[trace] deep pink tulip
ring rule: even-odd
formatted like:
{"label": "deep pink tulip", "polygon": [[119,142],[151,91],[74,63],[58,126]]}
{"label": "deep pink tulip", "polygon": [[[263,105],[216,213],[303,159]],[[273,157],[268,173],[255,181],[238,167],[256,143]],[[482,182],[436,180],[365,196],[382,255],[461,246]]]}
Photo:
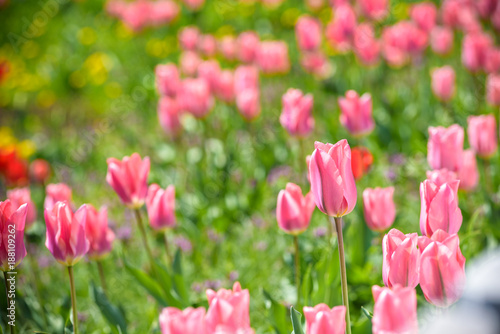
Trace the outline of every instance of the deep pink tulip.
{"label": "deep pink tulip", "polygon": [[236,68],[234,75],[234,91],[236,95],[248,89],[258,90],[259,86],[259,74],[258,70],[255,66],[247,65],[241,65]]}
{"label": "deep pink tulip", "polygon": [[207,60],[209,61],[204,61],[200,63],[197,70],[198,78],[202,78],[209,84],[211,93],[214,94],[217,89],[218,80],[220,75],[221,69],[218,61],[214,60]]}
{"label": "deep pink tulip", "polygon": [[111,252],[113,246],[113,242],[115,238],[115,234],[108,225],[108,217],[107,210],[104,206],[98,211],[91,205],[87,203],[87,210],[85,224],[85,234],[89,242],[89,249],[87,254],[90,259],[98,260],[104,257]]}
{"label": "deep pink tulip", "polygon": [[198,49],[201,54],[207,57],[212,57],[216,55],[217,49],[217,42],[214,36],[209,34],[204,34],[199,37],[198,42]]}
{"label": "deep pink tulip", "polygon": [[322,303],[312,307],[304,307],[303,310],[306,321],[307,334],[344,334],[346,329],[345,317],[346,311],[345,306],[337,306],[330,309],[328,305]]}
{"label": "deep pink tulip", "polygon": [[458,235],[454,234],[451,235],[441,230],[437,230],[430,239],[424,236],[419,238],[418,243],[421,252],[420,269],[420,285],[427,301],[437,306],[446,307],[454,303],[461,297],[465,283],[465,258],[462,254],[460,248]]}
{"label": "deep pink tulip", "polygon": [[372,115],[372,99],[370,93],[365,93],[360,97],[357,92],[350,90],[346,92],[345,97],[339,97],[338,102],[341,111],[340,118],[340,123],[354,136],[363,136],[368,134],[374,129],[375,125]]}
{"label": "deep pink tulip", "polygon": [[435,4],[431,2],[422,2],[412,6],[410,15],[413,22],[415,22],[419,28],[427,32],[429,32],[433,29],[436,24],[437,16],[437,9]]}
{"label": "deep pink tulip", "polygon": [[195,308],[189,307],[183,310],[172,307],[165,307],[162,311],[159,317],[160,328],[162,334],[206,334],[207,332],[205,322],[205,310],[203,307]]}
{"label": "deep pink tulip", "polygon": [[46,186],[46,196],[44,202],[44,209],[52,209],[56,202],[61,201],[66,201],[72,205],[72,191],[70,187],[63,183],[56,184],[50,184]]}
{"label": "deep pink tulip", "polygon": [[328,41],[335,49],[341,52],[347,52],[351,47],[355,31],[357,24],[357,20],[353,8],[347,3],[337,7],[334,11],[334,16],[332,21],[328,23],[325,34]]}
{"label": "deep pink tulip", "polygon": [[180,119],[181,111],[178,104],[176,100],[167,96],[163,96],[159,101],[157,111],[160,124],[164,131],[169,137],[173,138],[177,138],[181,133],[183,128]]}
{"label": "deep pink tulip", "polygon": [[233,102],[235,93],[234,92],[234,76],[232,70],[222,70],[219,74],[217,81],[217,84],[215,93],[218,98],[223,101],[227,103]]}
{"label": "deep pink tulip", "polygon": [[430,44],[432,49],[436,54],[443,55],[448,54],[452,50],[453,46],[453,39],[454,37],[453,30],[447,27],[439,27],[437,26],[432,29],[430,36]]}
{"label": "deep pink tulip", "polygon": [[148,189],[148,195],[146,201],[146,205],[150,224],[155,230],[159,231],[175,227],[176,223],[175,210],[175,188],[172,184],[165,189],[163,189],[157,184],[151,184]]}
{"label": "deep pink tulip", "polygon": [[364,64],[369,66],[374,64],[378,61],[380,52],[380,44],[377,40],[372,26],[367,23],[362,23],[356,27],[354,38],[354,50],[359,60]]}
{"label": "deep pink tulip", "polygon": [[7,191],[7,197],[11,202],[15,211],[24,204],[27,204],[26,224],[25,228],[29,229],[36,220],[36,207],[34,203],[31,198],[31,193],[29,187],[22,188],[18,188],[12,189]]}
{"label": "deep pink tulip", "polygon": [[476,6],[478,13],[482,16],[480,17],[486,18],[492,14],[498,6],[498,2],[495,0],[476,0],[475,3],[475,8]]}
{"label": "deep pink tulip", "polygon": [[314,75],[318,78],[322,79],[327,78],[332,75],[332,68],[325,54],[320,50],[316,51],[302,53],[301,56],[300,62],[305,71]]}
{"label": "deep pink tulip", "polygon": [[304,95],[299,89],[290,88],[282,97],[282,112],[280,116],[280,124],[286,129],[291,136],[304,137],[310,134],[314,127],[314,118],[312,117],[313,97],[311,94]]}
{"label": "deep pink tulip", "polygon": [[470,191],[476,188],[479,182],[479,175],[475,152],[471,149],[467,149],[469,150],[464,150],[463,155],[463,163],[461,168],[458,173],[458,179],[460,180],[460,184],[459,188],[466,191]]}
{"label": "deep pink tulip", "polygon": [[195,26],[188,26],[180,30],[178,37],[179,43],[182,49],[184,50],[188,50],[192,51],[196,50],[196,49],[200,35],[200,33],[199,29]]}
{"label": "deep pink tulip", "polygon": [[322,38],[322,32],[321,23],[317,19],[312,17],[308,15],[302,15],[298,20],[295,26],[295,32],[298,45],[299,49],[303,51],[312,51],[317,49],[321,46]]}
{"label": "deep pink tulip", "polygon": [[312,193],[309,193],[303,197],[301,187],[292,183],[287,183],[285,190],[281,190],[278,196],[276,212],[276,215],[279,227],[286,233],[294,235],[298,235],[305,231],[308,228],[312,214],[315,208],[315,205]]}
{"label": "deep pink tulip", "polygon": [[387,188],[366,188],[363,192],[363,205],[365,221],[370,229],[376,231],[383,231],[389,228],[393,223],[396,215],[396,211],[394,201],[393,202],[394,187],[389,187]]}
{"label": "deep pink tulip", "polygon": [[251,121],[255,119],[260,115],[261,111],[260,97],[260,93],[259,89],[254,89],[250,88],[239,92],[236,96],[236,102],[237,108],[239,112],[243,117],[246,121]]}
{"label": "deep pink tulip", "polygon": [[492,24],[495,29],[496,27],[496,30],[500,30],[500,6],[497,5],[496,9],[493,13],[490,18]]}
{"label": "deep pink tulip", "polygon": [[182,1],[186,6],[189,9],[193,11],[195,11],[200,10],[203,6],[205,2],[205,0],[182,0]]}
{"label": "deep pink tulip", "polygon": [[45,209],[46,235],[46,246],[58,262],[67,266],[73,266],[88,252],[90,245],[89,241],[86,236],[85,227],[87,211],[86,204],[82,205],[74,214],[68,202],[57,202],[52,209]]}
{"label": "deep pink tulip", "polygon": [[388,13],[389,9],[389,0],[358,0],[358,3],[362,11],[366,17],[376,20],[380,20],[386,17]]}
{"label": "deep pink tulip", "polygon": [[492,74],[496,73],[500,71],[500,48],[497,48],[491,47],[487,52],[485,64],[485,71],[488,73]]}
{"label": "deep pink tulip", "polygon": [[195,118],[201,119],[207,116],[210,112],[214,104],[214,100],[211,94],[210,85],[204,78],[197,78],[195,79],[185,79],[183,80],[179,95],[179,100],[182,101],[182,108],[186,111],[192,114]]}
{"label": "deep pink tulip", "polygon": [[431,84],[432,90],[436,97],[442,101],[449,101],[453,96],[455,92],[455,77],[456,77],[454,69],[450,66],[447,65],[440,68],[437,68],[431,71],[432,82]]}
{"label": "deep pink tulip", "polygon": [[372,330],[373,334],[418,334],[417,307],[417,298],[415,289],[411,287],[404,287],[397,285],[392,288],[375,286],[371,287],[375,302],[372,321]]}
{"label": "deep pink tulip", "polygon": [[191,77],[196,75],[199,64],[203,61],[201,59],[196,52],[192,51],[186,51],[181,53],[179,62],[180,66],[181,72],[187,76]]}
{"label": "deep pink tulip", "polygon": [[462,63],[468,70],[472,72],[476,72],[485,68],[486,63],[486,59],[488,51],[492,46],[493,42],[490,36],[483,33],[479,32],[477,33],[471,33],[466,35],[463,40],[462,49]]}
{"label": "deep pink tulip", "polygon": [[351,150],[347,140],[344,139],[334,144],[315,142],[315,149],[312,155],[309,167],[309,173],[312,191],[316,205],[322,212],[330,216],[339,217],[348,214],[354,209],[357,199],[357,192],[351,165]]}
{"label": "deep pink tulip", "polygon": [[206,321],[208,329],[210,333],[217,333],[221,331],[225,333],[239,333],[239,331],[246,333],[250,328],[249,306],[250,300],[249,291],[246,289],[242,290],[239,282],[235,282],[232,290],[221,289],[216,292],[210,289],[206,291],[209,307],[206,316]]}
{"label": "deep pink tulip", "polygon": [[429,180],[425,180],[420,186],[421,207],[420,222],[420,226],[422,234],[431,237],[435,231],[440,229],[446,231],[451,234],[456,234],[460,229],[462,222],[462,214],[458,204],[458,196],[459,180],[439,185]]}
{"label": "deep pink tulip", "polygon": [[255,61],[257,54],[259,48],[260,42],[259,36],[255,32],[251,31],[247,31],[240,34],[237,39],[237,51],[238,59],[242,62],[247,63],[251,63]]}
{"label": "deep pink tulip", "polygon": [[147,195],[148,187],[147,181],[150,169],[150,161],[148,156],[142,159],[138,153],[133,153],[130,157],[126,156],[121,160],[113,158],[108,158],[107,161],[108,168],[106,178],[107,183],[113,188],[125,205],[134,209],[139,208],[144,204]]}
{"label": "deep pink tulip", "polygon": [[461,168],[463,161],[464,129],[456,124],[455,124],[447,128],[441,127],[429,127],[428,153],[427,160],[432,169],[440,169],[445,168],[450,170],[456,172]]}
{"label": "deep pink tulip", "polygon": [[397,285],[406,286],[414,288],[419,284],[419,265],[420,253],[417,247],[418,241],[418,237],[417,233],[405,234],[396,229],[392,229],[384,237],[382,242],[383,258],[383,270],[382,272],[384,284],[388,287],[393,287]]}
{"label": "deep pink tulip", "polygon": [[175,96],[178,88],[180,84],[180,77],[179,72],[176,65],[172,63],[157,65],[155,69],[156,81],[156,85],[158,92],[162,95]]}
{"label": "deep pink tulip", "polygon": [[288,52],[288,48],[287,44],[283,41],[265,41],[261,42],[257,52],[256,60],[259,67],[263,73],[270,74],[282,74],[288,72],[290,68],[290,64]]}
{"label": "deep pink tulip", "polygon": [[[24,242],[24,234],[27,211],[27,204],[23,204],[18,207],[14,206],[9,199],[6,200],[0,203],[0,256],[0,267],[4,272],[13,270],[22,260],[27,254]],[[13,249],[15,257],[9,256],[9,250],[11,253]],[[9,247],[9,245],[14,246],[14,248]],[[15,241],[12,245],[13,239]]]}
{"label": "deep pink tulip", "polygon": [[219,51],[226,60],[232,61],[236,58],[237,50],[237,45],[236,38],[232,36],[225,36],[220,40],[219,45]]}
{"label": "deep pink tulip", "polygon": [[486,96],[488,103],[494,106],[500,106],[500,74],[490,74],[487,79],[486,86],[486,92],[487,90]]}
{"label": "deep pink tulip", "polygon": [[467,117],[468,125],[467,131],[470,145],[480,157],[487,158],[495,154],[498,145],[497,128],[496,120],[494,115],[490,114],[489,115],[471,116]]}
{"label": "deep pink tulip", "polygon": [[443,168],[438,170],[428,171],[426,173],[427,179],[431,181],[437,185],[438,186],[440,186],[446,183],[451,183],[457,180],[458,180],[457,173],[448,170]]}

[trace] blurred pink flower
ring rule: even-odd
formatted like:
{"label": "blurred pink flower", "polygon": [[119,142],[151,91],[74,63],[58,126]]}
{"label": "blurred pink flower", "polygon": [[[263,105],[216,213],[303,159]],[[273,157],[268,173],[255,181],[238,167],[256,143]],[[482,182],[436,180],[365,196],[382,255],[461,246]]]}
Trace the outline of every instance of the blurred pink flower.
{"label": "blurred pink flower", "polygon": [[368,134],[373,131],[375,124],[372,115],[372,99],[370,93],[365,93],[360,97],[357,92],[350,90],[346,92],[345,97],[339,97],[338,102],[341,113],[340,116],[340,123],[354,136],[363,136]]}
{"label": "blurred pink flower", "polygon": [[72,192],[71,188],[67,185],[63,183],[56,184],[50,184],[46,186],[46,196],[44,202],[44,209],[52,209],[56,202],[61,201],[67,201],[72,207]]}
{"label": "blurred pink flower", "polygon": [[192,51],[186,51],[181,53],[179,62],[181,71],[184,75],[192,77],[198,72],[197,71],[199,65],[202,61],[201,59],[196,52]]}
{"label": "blurred pink flower", "polygon": [[217,49],[217,42],[214,36],[209,34],[205,34],[198,37],[198,43],[197,47],[201,54],[207,57],[212,57],[216,55]]}
{"label": "blurred pink flower", "polygon": [[178,37],[179,43],[182,49],[192,51],[196,50],[197,44],[198,46],[198,41],[200,37],[200,33],[199,29],[195,26],[186,26],[179,31]]}
{"label": "blurred pink flower", "polygon": [[34,203],[31,198],[31,193],[29,187],[22,188],[15,188],[7,191],[7,197],[11,202],[14,211],[21,207],[23,204],[27,204],[27,210],[25,224],[25,229],[29,229],[33,224],[36,220],[36,207]]}
{"label": "blurred pink flower", "polygon": [[369,18],[376,20],[380,20],[386,17],[389,11],[389,0],[357,0],[358,3],[364,15]]}
{"label": "blurred pink flower", "polygon": [[277,202],[276,215],[279,227],[286,233],[294,235],[298,235],[305,231],[308,228],[312,214],[315,208],[315,204],[311,192],[303,196],[300,186],[292,183],[287,183],[285,190],[281,190],[278,196]]}
{"label": "blurred pink flower", "polygon": [[146,200],[146,205],[150,224],[152,228],[159,231],[172,228],[176,226],[175,207],[175,189],[173,185],[168,186],[166,189],[161,189],[158,184],[151,184],[148,189],[148,194]]}
{"label": "blurred pink flower", "polygon": [[194,79],[184,79],[182,83],[179,95],[179,100],[182,101],[182,108],[186,111],[192,114],[195,118],[201,119],[207,116],[210,112],[214,104],[214,100],[211,94],[209,83],[204,78],[198,78]]}
{"label": "blurred pink flower", "polygon": [[235,38],[236,37],[231,36],[227,35],[229,36],[224,36],[219,42],[219,50],[223,57],[227,60],[231,61],[235,59],[236,58],[237,50],[238,50],[237,46],[237,42]]}
{"label": "blurred pink flower", "polygon": [[467,120],[468,124],[467,131],[470,145],[479,156],[485,158],[491,157],[496,152],[498,144],[497,129],[497,123],[494,115],[490,114],[489,115],[469,116]]}
{"label": "blurred pink flower", "polygon": [[155,71],[156,81],[156,85],[158,92],[162,95],[175,96],[178,88],[180,84],[180,77],[178,69],[176,65],[172,63],[162,64],[156,66]]}
{"label": "blurred pink flower", "polygon": [[433,93],[436,97],[442,101],[450,101],[453,96],[455,92],[455,77],[456,77],[454,69],[449,65],[433,69],[431,73],[432,81],[431,85]]}
{"label": "blurred pink flower", "polygon": [[197,70],[198,78],[202,78],[210,85],[210,91],[213,95],[217,89],[218,80],[220,75],[221,69],[219,64],[217,60],[208,60],[206,61],[202,61],[198,66]]}
{"label": "blurred pink flower", "polygon": [[415,289],[411,287],[404,287],[397,285],[392,288],[373,286],[372,291],[375,302],[372,321],[372,330],[373,334],[387,334],[391,333],[418,334],[417,307],[417,298]]}
{"label": "blurred pink flower", "polygon": [[259,74],[258,70],[255,66],[249,65],[241,65],[236,68],[234,75],[234,90],[236,95],[248,89],[258,90],[259,86]]}
{"label": "blurred pink flower", "polygon": [[257,54],[259,48],[260,42],[259,36],[253,31],[247,31],[240,34],[237,39],[237,51],[238,59],[242,62],[247,63],[251,63],[255,61]]}
{"label": "blurred pink flower", "polygon": [[217,81],[216,90],[215,92],[217,97],[221,100],[227,103],[233,102],[235,94],[234,91],[234,76],[232,70],[222,70],[219,74]]}
{"label": "blurred pink flower", "polygon": [[167,135],[172,138],[176,138],[179,136],[183,129],[182,125],[180,121],[180,117],[181,111],[178,104],[176,100],[167,96],[162,96],[159,101],[157,112],[158,114],[159,122],[162,128]]}
{"label": "blurred pink flower", "polygon": [[458,179],[460,180],[460,184],[459,188],[466,191],[470,191],[477,187],[479,180],[479,174],[477,166],[476,156],[474,151],[472,149],[468,149],[463,152],[463,163],[461,168],[458,173]]}
{"label": "blurred pink flower", "polygon": [[351,47],[357,23],[356,16],[352,7],[348,3],[340,5],[334,9],[334,17],[327,25],[325,33],[327,39],[331,46],[341,52],[347,52]]}
{"label": "blurred pink flower", "polygon": [[452,50],[453,46],[453,36],[454,38],[453,30],[447,27],[436,26],[432,30],[430,34],[430,44],[432,49],[436,54],[443,55],[448,54]]}
{"label": "blurred pink flower", "polygon": [[372,231],[383,231],[389,228],[393,223],[396,215],[396,211],[394,201],[393,202],[394,187],[382,188],[367,188],[364,190],[362,195],[363,199],[363,210],[366,224]]}
{"label": "blurred pink flower", "polygon": [[486,89],[486,94],[488,103],[494,106],[500,106],[500,74],[491,74],[487,76]]}
{"label": "blurred pink flower", "polygon": [[113,231],[108,226],[108,219],[107,210],[104,206],[98,212],[91,204],[86,204],[87,210],[85,222],[85,235],[89,242],[88,256],[92,259],[97,260],[102,258],[110,252],[111,252],[115,235]]}
{"label": "blurred pink flower", "polygon": [[291,88],[282,96],[282,104],[283,108],[280,117],[280,124],[286,129],[291,136],[304,137],[310,134],[314,127],[314,118],[312,117],[313,97],[311,94],[304,95],[300,90]]}
{"label": "blurred pink flower", "polygon": [[283,41],[265,41],[261,42],[257,52],[256,60],[259,67],[264,73],[269,74],[283,74],[289,71],[290,67],[290,63],[288,53],[288,49],[287,44]]}
{"label": "blurred pink flower", "polygon": [[168,0],[158,0],[151,3],[151,12],[149,13],[150,23],[157,26],[161,25],[165,23],[168,23],[175,19],[179,15],[180,11],[179,5],[176,2]]}
{"label": "blurred pink flower", "polygon": [[306,321],[307,334],[345,334],[346,326],[345,320],[346,310],[345,306],[338,306],[331,308],[325,304],[319,304],[313,307],[304,307],[303,310]]}
{"label": "blurred pink flower", "polygon": [[[9,199],[6,200],[0,203],[0,266],[3,272],[13,271],[12,265],[16,268],[27,254],[24,242],[24,234],[27,211],[27,204],[23,204],[18,207],[14,206]],[[10,243],[14,235],[14,244]],[[13,228],[15,232],[11,232]],[[14,246],[13,248],[9,246]]]}
{"label": "blurred pink flower", "polygon": [[327,78],[331,75],[332,71],[331,65],[328,61],[327,57],[325,55],[322,51],[318,50],[319,51],[306,52],[302,53],[301,56],[300,62],[305,71],[312,74],[321,79]]}
{"label": "blurred pink flower", "polygon": [[463,157],[464,129],[458,125],[454,124],[447,128],[439,126],[437,127],[429,127],[428,153],[427,158],[428,162],[432,169],[440,169],[445,168],[455,172],[459,171],[463,162]]}
{"label": "blurred pink flower", "polygon": [[205,323],[205,310],[203,307],[195,308],[189,307],[183,310],[172,307],[165,307],[162,311],[159,317],[160,328],[162,334],[207,334],[207,331]]}
{"label": "blurred pink flower", "polygon": [[322,38],[322,33],[321,24],[319,20],[308,15],[302,15],[298,20],[295,26],[295,32],[298,45],[299,49],[303,51],[312,51],[317,49],[321,46]]}
{"label": "blurred pink flower", "polygon": [[493,43],[491,37],[484,33],[479,32],[477,33],[471,33],[466,35],[463,40],[462,49],[462,62],[465,67],[472,72],[476,72],[485,68],[488,50],[492,47]]}
{"label": "blurred pink flower", "polygon": [[486,72],[491,74],[496,73],[500,71],[500,48],[491,47],[487,52],[485,63],[485,70]]}
{"label": "blurred pink flower", "polygon": [[205,2],[205,0],[182,0],[182,1],[186,6],[189,9],[193,11],[195,11],[200,10],[203,6]]}
{"label": "blurred pink flower", "polygon": [[247,121],[251,121],[258,117],[261,111],[260,100],[260,94],[259,89],[249,88],[239,92],[236,96],[236,104],[239,112]]}
{"label": "blurred pink flower", "polygon": [[428,33],[433,29],[436,24],[437,16],[437,9],[435,3],[425,1],[412,6],[410,14],[412,21],[415,22],[418,27],[422,30]]}
{"label": "blurred pink flower", "polygon": [[378,60],[380,52],[380,43],[376,40],[373,28],[369,23],[362,23],[356,27],[354,37],[354,51],[362,63],[366,65],[371,65],[375,64]]}
{"label": "blurred pink flower", "polygon": [[428,42],[428,37],[426,32],[417,27],[414,23],[407,21],[401,21],[392,26],[385,27],[382,36],[382,50],[385,58],[389,65],[397,67],[405,65],[412,57],[419,56],[426,47]]}
{"label": "blurred pink flower", "polygon": [[391,288],[398,285],[414,288],[419,284],[419,265],[420,253],[417,247],[418,237],[417,233],[405,234],[396,229],[392,229],[384,237],[382,242],[383,258],[383,267],[382,272],[384,284]]}

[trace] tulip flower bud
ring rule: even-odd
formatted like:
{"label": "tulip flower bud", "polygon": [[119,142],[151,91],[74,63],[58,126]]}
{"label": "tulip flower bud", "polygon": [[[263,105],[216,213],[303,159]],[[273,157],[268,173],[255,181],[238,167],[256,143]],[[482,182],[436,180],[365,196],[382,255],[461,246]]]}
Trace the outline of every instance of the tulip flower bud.
{"label": "tulip flower bud", "polygon": [[107,159],[108,169],[106,177],[106,180],[110,186],[114,189],[124,204],[134,209],[139,208],[143,205],[147,195],[148,188],[147,181],[150,169],[150,161],[148,156],[142,159],[138,153],[133,153],[130,157],[126,156],[120,161],[120,160],[113,158]]}
{"label": "tulip flower bud", "polygon": [[159,319],[161,334],[206,334],[205,315],[205,310],[203,307],[195,308],[189,307],[184,310],[180,310],[173,307],[167,307],[162,310]]}
{"label": "tulip flower bud", "polygon": [[390,187],[386,188],[374,188],[376,189],[366,188],[363,192],[363,205],[365,221],[370,229],[376,231],[383,231],[390,227],[393,223],[396,215],[395,206],[393,199],[394,187]]}
{"label": "tulip flower bud", "polygon": [[259,89],[259,74],[258,70],[255,66],[247,65],[241,65],[236,68],[234,75],[234,91],[236,95],[248,89],[252,89],[255,90]]}
{"label": "tulip flower bud", "polygon": [[313,97],[311,94],[304,95],[300,90],[291,88],[282,96],[282,102],[283,108],[280,117],[280,124],[293,136],[303,137],[310,134],[314,127],[314,118],[312,117]]}
{"label": "tulip flower bud", "polygon": [[146,200],[146,204],[150,223],[153,229],[160,231],[166,229],[175,227],[176,223],[175,212],[175,187],[172,185],[168,186],[165,190],[161,189],[159,185],[153,184],[149,186],[147,199]]}
{"label": "tulip flower bud", "polygon": [[354,209],[357,199],[357,192],[351,165],[351,151],[347,140],[344,139],[334,144],[315,142],[315,149],[312,155],[309,167],[309,174],[311,182],[311,190],[317,207],[324,213],[330,216],[340,217],[349,213]]}
{"label": "tulip flower bud", "polygon": [[424,236],[419,237],[418,244],[421,252],[420,267],[420,285],[427,301],[437,306],[446,307],[456,302],[462,294],[465,283],[465,258],[462,254],[459,245],[459,237],[455,234],[451,235],[442,230],[438,230],[429,238]]}
{"label": "tulip flower bud", "polygon": [[417,300],[415,288],[410,287],[404,287],[397,285],[392,288],[373,286],[372,291],[375,302],[372,321],[372,330],[373,334],[382,334],[395,333],[414,334],[418,334],[417,307]]}
{"label": "tulip flower bud", "polygon": [[63,183],[56,184],[50,184],[46,186],[46,196],[44,202],[44,209],[52,209],[56,202],[61,201],[67,201],[72,207],[72,191],[70,187]]}
{"label": "tulip flower bud", "polygon": [[477,187],[479,180],[479,174],[477,166],[476,156],[474,151],[472,149],[464,150],[463,157],[464,160],[461,168],[458,173],[458,179],[460,180],[460,184],[459,188],[466,191],[470,191]]}
{"label": "tulip flower bud", "polygon": [[217,82],[215,94],[221,100],[227,103],[233,102],[235,97],[234,86],[234,76],[232,71],[228,70],[224,70],[220,72]]}
{"label": "tulip flower bud", "polygon": [[346,93],[345,97],[340,97],[338,101],[341,112],[340,119],[341,124],[354,136],[361,136],[369,134],[374,129],[375,125],[372,115],[372,102],[371,95],[367,93],[364,94],[360,97],[355,91],[351,90]]}
{"label": "tulip flower bud", "polygon": [[107,210],[104,206],[98,211],[91,205],[87,203],[87,211],[85,223],[85,234],[89,242],[88,257],[95,260],[101,259],[109,253],[112,249],[113,242],[115,238],[115,234],[108,226],[108,219]]}
{"label": "tulip flower bud", "polygon": [[[27,254],[24,242],[24,234],[27,211],[27,203],[16,208],[8,199],[0,203],[0,235],[1,239],[0,246],[0,267],[4,272],[13,271]],[[8,240],[15,240],[14,249],[8,246],[12,244]],[[13,251],[15,255],[11,255]]]}
{"label": "tulip flower bud", "polygon": [[468,126],[467,131],[470,145],[479,156],[485,158],[491,157],[497,151],[497,126],[495,116],[491,114],[489,115],[473,116],[469,116],[467,120],[468,122]]}
{"label": "tulip flower bud", "polygon": [[440,229],[446,231],[451,234],[456,234],[460,229],[462,222],[462,214],[458,204],[458,189],[460,181],[455,181],[439,185],[429,180],[425,180],[420,186],[421,207],[420,222],[421,233],[429,237],[436,231]]}
{"label": "tulip flower bud", "polygon": [[419,264],[420,254],[417,248],[418,241],[418,237],[417,233],[408,234],[406,235],[396,229],[392,229],[384,237],[382,242],[383,256],[383,280],[385,285],[392,288],[397,285],[406,286],[414,288],[419,284]]}
{"label": "tulip flower bud", "polygon": [[305,231],[309,225],[312,214],[315,208],[314,200],[312,194],[310,193],[303,197],[301,187],[292,183],[287,183],[286,190],[281,190],[278,196],[276,214],[279,227],[286,233],[297,235]]}
{"label": "tulip flower bud", "polygon": [[441,127],[429,127],[428,154],[427,159],[432,169],[440,169],[445,168],[454,172],[458,172],[463,164],[463,152],[464,132],[463,128],[455,124],[447,128]]}
{"label": "tulip flower bud", "polygon": [[171,96],[175,96],[178,88],[180,84],[180,75],[177,66],[172,63],[167,64],[161,64],[156,66],[155,71],[156,81],[156,85],[158,92],[162,95]]}
{"label": "tulip flower bud", "polygon": [[449,101],[453,96],[455,92],[455,72],[451,66],[442,66],[444,67],[434,69],[431,73],[432,77],[432,90],[435,96],[442,101]]}
{"label": "tulip flower bud", "polygon": [[307,15],[302,15],[298,20],[295,26],[295,30],[298,46],[300,50],[305,51],[312,51],[317,49],[320,47],[322,38],[322,31],[320,22],[316,19],[312,17]]}
{"label": "tulip flower bud", "polygon": [[322,303],[317,305],[314,307],[304,307],[303,310],[306,321],[307,334],[322,334],[326,333],[331,334],[345,334],[346,326],[345,318],[346,310],[345,306],[337,306],[330,309],[328,305]]}
{"label": "tulip flower bud", "polygon": [[46,246],[58,262],[67,266],[72,266],[78,262],[89,250],[90,244],[86,236],[85,227],[87,208],[84,203],[74,214],[68,202],[57,202],[52,209],[45,209],[46,235]]}
{"label": "tulip flower bud", "polygon": [[29,229],[36,220],[36,208],[34,203],[31,198],[31,195],[29,187],[19,188],[12,189],[7,191],[7,197],[11,202],[15,211],[24,204],[27,204],[26,224],[25,229]]}

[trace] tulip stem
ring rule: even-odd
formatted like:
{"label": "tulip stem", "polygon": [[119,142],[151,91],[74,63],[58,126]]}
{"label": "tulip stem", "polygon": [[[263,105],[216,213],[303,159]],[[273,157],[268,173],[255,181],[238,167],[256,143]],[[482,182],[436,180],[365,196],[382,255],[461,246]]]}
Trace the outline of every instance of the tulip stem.
{"label": "tulip stem", "polygon": [[483,159],[483,163],[484,179],[485,189],[488,195],[491,195],[494,191],[492,187],[492,184],[490,176],[490,167],[489,160],[487,159]]}
{"label": "tulip stem", "polygon": [[307,179],[307,172],[308,174],[307,168],[307,164],[305,158],[305,154],[304,139],[300,138],[299,139],[299,158],[298,158],[300,177],[300,183],[304,182],[306,186],[308,182]]}
{"label": "tulip stem", "polygon": [[343,238],[342,229],[342,217],[336,217],[334,218],[337,234],[340,264],[341,278],[342,293],[342,297],[343,303],[346,309],[346,334],[351,334],[350,316],[349,309],[348,290],[346,270],[345,259]]}
{"label": "tulip stem", "polygon": [[294,240],[295,252],[294,257],[295,255],[295,275],[297,299],[296,304],[296,305],[299,310],[300,302],[300,253],[298,236],[294,234]]}
{"label": "tulip stem", "polygon": [[[8,285],[8,274],[5,270],[3,273],[4,275],[4,279],[6,296],[7,304],[7,308],[11,307],[10,306],[9,290]],[[10,324],[10,321],[9,323],[10,333],[13,334],[14,334],[15,330],[15,327]]]}
{"label": "tulip stem", "polygon": [[96,260],[98,270],[102,288],[105,295],[106,294],[107,296],[107,287],[105,278],[104,269],[101,261],[99,259],[97,262]]}
{"label": "tulip stem", "polygon": [[164,233],[164,242],[165,248],[167,259],[167,264],[170,264],[172,260],[172,257],[169,248],[169,246],[167,232],[166,230]]}
{"label": "tulip stem", "polygon": [[71,301],[72,307],[74,334],[78,334],[78,321],[77,310],[76,293],[74,281],[73,268],[73,266],[68,266],[68,272],[70,281]]}
{"label": "tulip stem", "polygon": [[154,259],[150,248],[148,242],[146,233],[141,216],[140,209],[139,210],[138,208],[134,210],[141,235],[144,247],[146,250],[146,252],[151,264],[151,268],[153,272],[155,271],[154,266]]}

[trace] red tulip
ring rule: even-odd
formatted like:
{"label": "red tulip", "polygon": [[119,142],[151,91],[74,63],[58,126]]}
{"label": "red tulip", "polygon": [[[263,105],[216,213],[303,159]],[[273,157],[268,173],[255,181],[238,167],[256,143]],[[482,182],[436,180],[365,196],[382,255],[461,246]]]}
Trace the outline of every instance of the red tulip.
{"label": "red tulip", "polygon": [[418,237],[417,233],[405,234],[396,229],[392,229],[384,237],[382,242],[383,256],[383,280],[385,285],[391,288],[398,285],[414,288],[419,284],[419,264],[420,254],[417,248],[418,241]]}
{"label": "red tulip", "polygon": [[278,196],[276,214],[279,227],[286,233],[297,235],[305,231],[309,225],[312,214],[315,208],[315,205],[312,193],[309,193],[303,197],[301,187],[292,183],[287,183],[286,190],[281,190]]}
{"label": "red tulip", "polygon": [[353,174],[356,180],[360,179],[362,176],[368,172],[373,162],[373,156],[367,148],[361,146],[352,148],[351,155],[351,162]]}
{"label": "red tulip", "polygon": [[386,188],[374,188],[376,189],[366,188],[363,192],[363,210],[366,223],[369,228],[375,231],[383,231],[389,228],[393,224],[396,213],[394,201],[393,202],[394,187],[390,187]]}
{"label": "red tulip", "polygon": [[345,319],[346,310],[345,306],[337,306],[330,309],[328,305],[324,304],[319,304],[314,307],[304,307],[303,309],[306,320],[307,334],[344,334],[346,329],[346,324]]}
{"label": "red tulip", "polygon": [[392,288],[373,286],[372,291],[375,302],[372,321],[372,330],[373,334],[387,334],[392,333],[418,334],[417,309],[417,300],[415,288],[410,287],[402,287],[398,285]]}
{"label": "red tulip", "polygon": [[30,167],[30,174],[32,178],[35,182],[43,184],[47,181],[50,176],[51,171],[50,166],[50,165],[46,160],[42,159],[36,159],[31,162],[29,169]]}
{"label": "red tulip", "polygon": [[0,203],[0,265],[3,272],[13,271],[27,254],[24,242],[24,234],[27,211],[27,204],[24,204],[17,208],[12,204],[10,200],[6,200]]}

